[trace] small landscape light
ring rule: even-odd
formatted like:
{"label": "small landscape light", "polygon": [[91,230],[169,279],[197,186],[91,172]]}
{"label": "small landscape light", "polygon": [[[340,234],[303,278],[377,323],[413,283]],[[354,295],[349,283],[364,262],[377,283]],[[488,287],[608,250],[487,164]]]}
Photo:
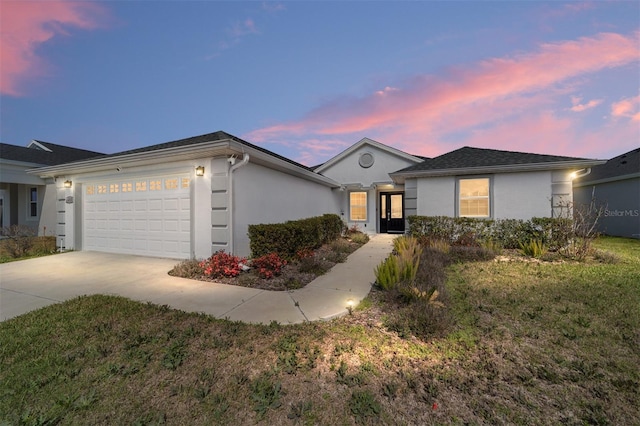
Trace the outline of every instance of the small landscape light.
{"label": "small landscape light", "polygon": [[350,299],[347,300],[347,309],[350,315],[351,314],[352,314],[353,309],[354,305],[354,300],[350,298]]}

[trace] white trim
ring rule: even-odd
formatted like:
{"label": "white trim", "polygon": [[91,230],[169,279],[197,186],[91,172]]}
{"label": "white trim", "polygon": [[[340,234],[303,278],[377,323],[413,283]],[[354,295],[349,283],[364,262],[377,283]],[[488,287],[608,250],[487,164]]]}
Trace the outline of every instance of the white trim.
{"label": "white trim", "polygon": [[566,161],[538,163],[520,164],[512,164],[491,166],[441,169],[425,170],[416,170],[404,172],[394,172],[389,174],[395,182],[401,183],[408,178],[414,178],[444,176],[455,176],[485,174],[509,173],[533,171],[560,170],[569,170],[577,168],[583,168],[603,164],[607,161],[603,160],[571,160]]}
{"label": "white trim", "polygon": [[416,157],[394,148],[365,137],[355,144],[340,153],[321,165],[314,169],[316,173],[320,173],[337,163],[362,147],[366,145],[379,149],[393,155],[418,164],[424,161],[424,159]]}
{"label": "white trim", "polygon": [[41,143],[35,140],[32,140],[27,146],[27,148],[33,149],[35,149],[31,147],[34,145],[36,146],[35,150],[36,149],[42,150],[48,152],[53,152],[52,150],[45,146]]}
{"label": "white trim", "polygon": [[[360,223],[363,222],[367,223],[369,219],[368,208],[368,191],[349,191],[348,200],[349,213],[348,211],[349,222],[356,222]],[[364,194],[364,206],[363,204],[365,217],[364,219],[352,219],[352,210],[351,195],[353,194]],[[357,205],[357,207],[362,207],[361,205]]]}
{"label": "white trim", "polygon": [[[462,176],[456,177],[455,192],[456,199],[455,210],[455,217],[466,218],[493,219],[494,215],[494,199],[493,176]],[[480,199],[486,198],[488,201],[488,207],[489,213],[487,216],[463,215],[461,213],[461,202],[460,183],[464,180],[479,180],[484,179],[488,180],[488,196],[478,196],[473,198]],[[472,197],[467,197],[466,199],[472,198]]]}
{"label": "white trim", "polygon": [[[37,185],[26,185],[26,199],[27,203],[26,212],[26,221],[34,221],[40,218],[40,213],[41,208],[40,203],[40,192]],[[34,202],[31,198],[32,192],[35,188],[36,199]],[[36,216],[31,214],[32,210],[32,206],[35,202]]]}
{"label": "white trim", "polygon": [[594,185],[614,182],[631,179],[640,177],[640,172],[635,173],[605,178],[588,181],[580,182],[573,181],[573,186],[574,188]]}
{"label": "white trim", "polygon": [[27,170],[27,173],[44,177],[53,177],[72,174],[77,174],[101,171],[114,171],[119,167],[123,169],[151,165],[165,164],[171,162],[190,160],[198,160],[209,158],[234,155],[242,156],[246,153],[250,154],[253,162],[301,178],[325,185],[334,188],[339,188],[340,184],[329,178],[259,150],[240,143],[231,139],[226,139],[219,141],[214,141],[129,154],[117,155],[79,161],[56,166],[50,166]]}

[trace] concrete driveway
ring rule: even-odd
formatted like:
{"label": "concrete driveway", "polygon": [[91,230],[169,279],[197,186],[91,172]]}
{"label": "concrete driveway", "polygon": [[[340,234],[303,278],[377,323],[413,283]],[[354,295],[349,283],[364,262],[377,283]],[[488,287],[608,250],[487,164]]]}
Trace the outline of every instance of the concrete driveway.
{"label": "concrete driveway", "polygon": [[293,291],[269,291],[173,277],[167,274],[180,260],[83,251],[66,253],[8,263],[0,264],[0,322],[51,304],[65,301],[82,295],[107,294],[123,296],[134,300],[162,305],[190,312],[202,312],[216,317],[253,323],[268,323],[276,321],[282,324],[329,319],[346,313],[348,302],[357,303],[367,295],[375,279],[373,270],[392,250],[392,236],[376,235],[365,245],[350,255],[346,263],[336,265],[332,270],[301,289]]}
{"label": "concrete driveway", "polygon": [[72,252],[8,263],[0,265],[0,320],[5,320],[51,304],[68,300],[81,295],[104,294],[118,295],[140,301],[147,301],[162,305],[166,304],[178,309],[208,313],[220,317],[225,317],[228,311],[259,294],[260,290],[197,281],[169,276],[167,272],[180,260],[81,251]]}

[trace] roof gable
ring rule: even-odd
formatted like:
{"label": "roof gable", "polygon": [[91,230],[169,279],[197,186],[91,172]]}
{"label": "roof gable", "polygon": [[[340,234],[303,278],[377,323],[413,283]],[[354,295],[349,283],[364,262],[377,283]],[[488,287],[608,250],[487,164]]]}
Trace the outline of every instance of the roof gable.
{"label": "roof gable", "polygon": [[111,154],[103,155],[103,159],[114,159],[135,154],[140,154],[149,153],[200,144],[227,140],[231,140],[243,145],[262,152],[276,158],[287,162],[298,167],[308,170],[312,170],[310,168],[266,149],[250,143],[237,137],[223,131],[217,131],[215,132],[201,135],[172,141],[148,146],[119,152]]}
{"label": "roof gable", "polygon": [[338,183],[329,178],[316,173],[308,167],[261,147],[255,145],[222,131],[211,133],[163,143],[82,160],[30,170],[29,173],[45,178],[69,174],[94,173],[124,167],[132,167],[149,166],[177,161],[188,161],[210,157],[223,156],[242,156],[249,153],[251,163],[261,165],[299,177],[333,187],[339,187]]}
{"label": "roof gable", "polygon": [[105,154],[96,152],[39,141],[34,140],[26,147],[0,143],[0,159],[45,166],[56,165],[68,162],[97,157]]}
{"label": "roof gable", "polygon": [[376,141],[366,137],[343,151],[326,162],[314,168],[317,173],[321,173],[349,156],[356,151],[367,145],[385,152],[393,156],[395,156],[411,162],[418,163],[423,160],[423,158],[414,156],[406,153],[402,151]]}

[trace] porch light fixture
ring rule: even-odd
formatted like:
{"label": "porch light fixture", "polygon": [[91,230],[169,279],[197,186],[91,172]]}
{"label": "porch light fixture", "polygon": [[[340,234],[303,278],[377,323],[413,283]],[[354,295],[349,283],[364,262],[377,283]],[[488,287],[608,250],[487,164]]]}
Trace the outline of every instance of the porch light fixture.
{"label": "porch light fixture", "polygon": [[355,303],[353,299],[349,298],[347,301],[347,306],[346,308],[350,316],[352,314]]}
{"label": "porch light fixture", "polygon": [[196,176],[204,176],[205,172],[205,170],[204,166],[198,166],[197,168],[196,166],[195,172]]}
{"label": "porch light fixture", "polygon": [[70,180],[66,180],[64,183],[64,188],[71,188],[72,186],[72,181]]}

